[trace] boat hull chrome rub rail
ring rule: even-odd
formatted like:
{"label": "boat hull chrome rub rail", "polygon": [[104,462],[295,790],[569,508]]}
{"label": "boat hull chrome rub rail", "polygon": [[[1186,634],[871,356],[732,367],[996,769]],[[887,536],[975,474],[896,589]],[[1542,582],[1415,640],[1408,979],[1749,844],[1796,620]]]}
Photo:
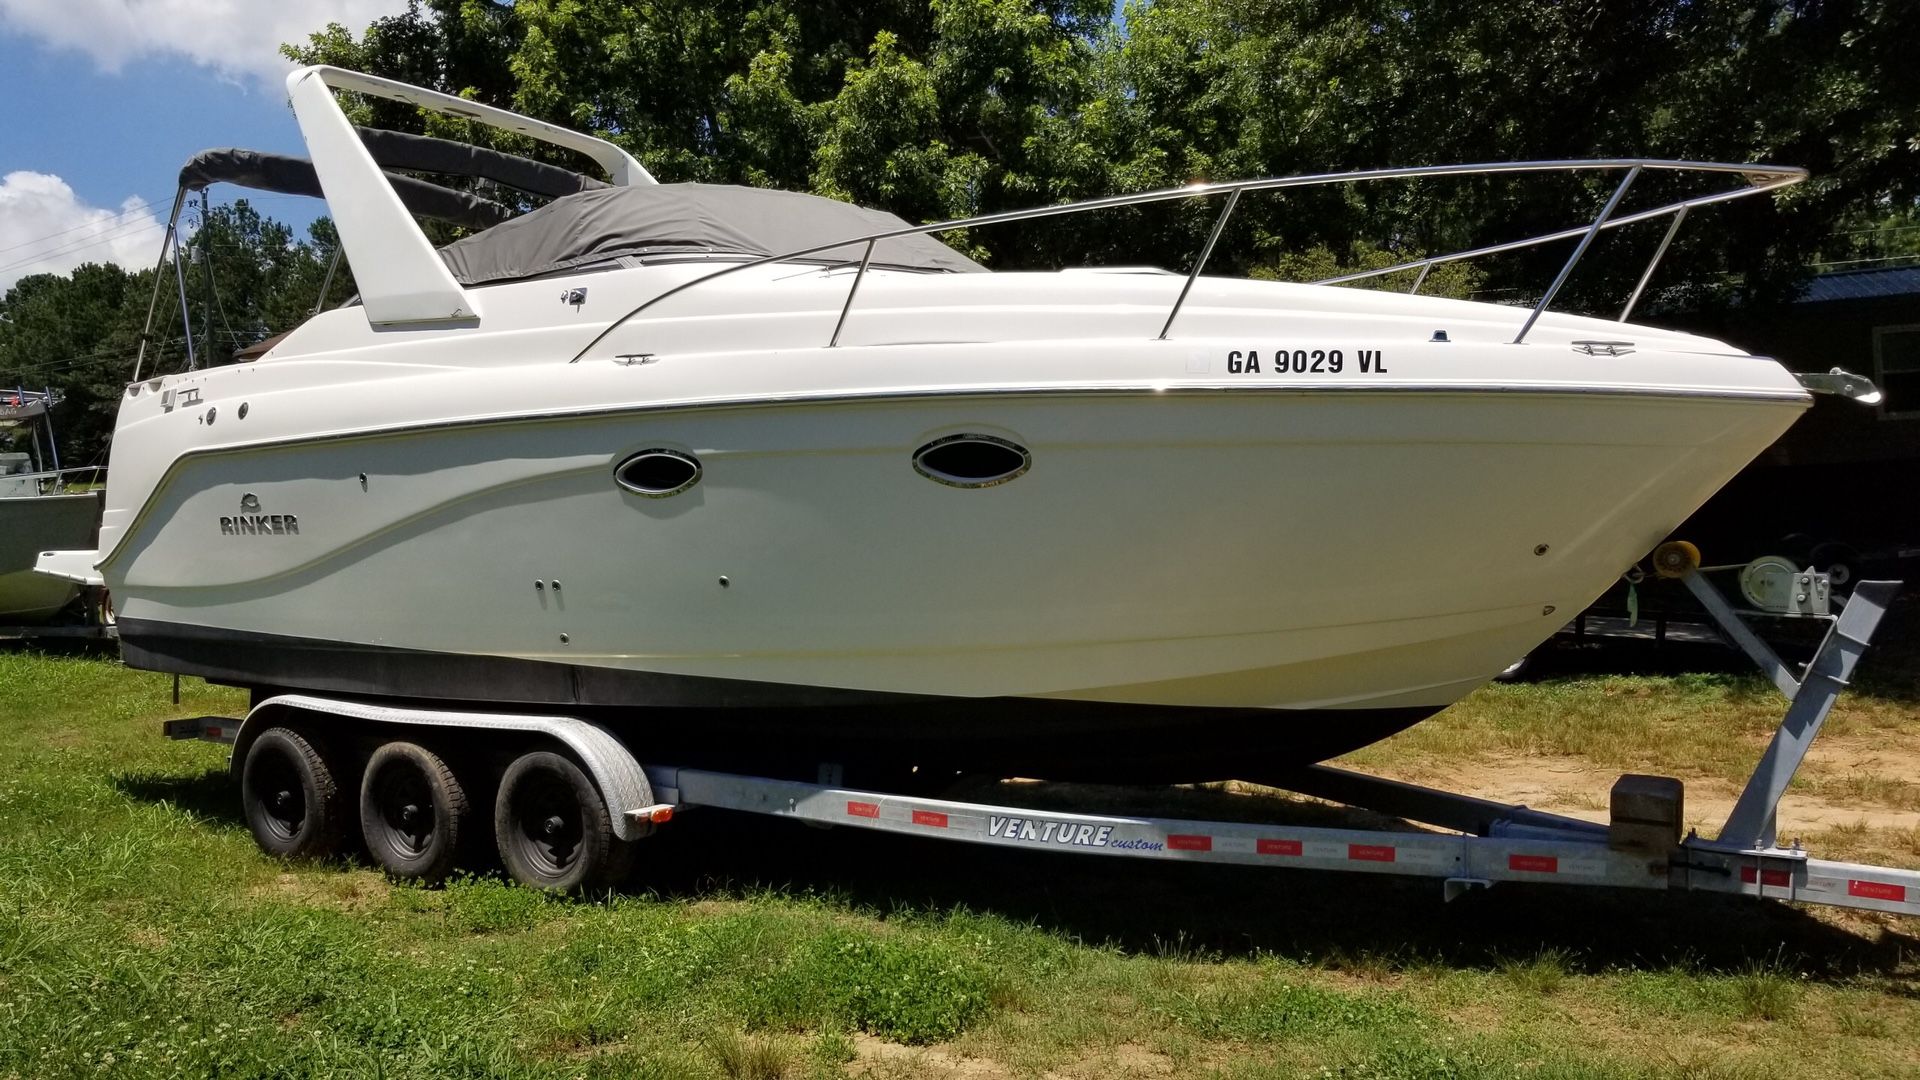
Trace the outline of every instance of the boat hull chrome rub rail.
{"label": "boat hull chrome rub rail", "polygon": [[[679,764],[706,767],[761,746],[791,757],[864,740],[883,761],[1103,778],[1216,779],[1249,762],[1278,773],[1378,739],[1463,697],[1546,639],[1775,439],[1812,403],[1811,390],[1777,362],[1704,337],[1551,310],[1550,302],[1595,236],[1798,182],[1798,168],[1635,159],[1457,165],[1237,181],[929,225],[810,195],[717,185],[659,184],[612,143],[462,100],[332,68],[293,72],[288,89],[312,160],[252,168],[246,154],[205,155],[182,174],[185,193],[218,181],[324,193],[360,296],[220,365],[140,375],[120,401],[97,568],[117,607],[130,663],[235,682],[259,694],[338,694],[405,707],[468,706],[519,714],[574,713],[632,735],[677,718]],[[1303,185],[1569,176],[1598,180],[1592,199],[1553,234],[1423,260],[1405,270],[1559,240],[1575,250],[1531,310],[1396,291],[1207,277],[1208,249],[1177,273],[993,272],[940,242],[939,232],[1196,197],[1222,203],[1212,240],[1247,201]],[[359,132],[340,110],[335,91],[391,97],[584,154],[599,176]],[[487,211],[419,188],[446,162],[550,202],[436,251],[409,213]],[[1643,207],[1649,173],[1676,180],[1674,201]],[[189,296],[177,258],[167,292]]]}
{"label": "boat hull chrome rub rail", "polygon": [[[1839,616],[1824,616],[1830,632],[1800,676],[1778,674],[1789,707],[1777,733],[1717,840],[1684,834],[1683,785],[1668,777],[1624,775],[1613,788],[1608,822],[1603,824],[1320,766],[1268,779],[1279,786],[1450,830],[1445,832],[1149,817],[946,799],[846,785],[843,762],[818,763],[819,782],[682,765],[643,764],[634,748],[654,745],[657,728],[615,729],[570,716],[523,715],[372,704],[308,695],[283,695],[262,700],[243,721],[214,716],[165,722],[167,736],[232,744],[250,822],[285,804],[263,844],[280,855],[327,852],[317,818],[338,834],[343,823],[315,809],[371,761],[435,761],[445,784],[499,792],[494,823],[510,873],[532,885],[574,888],[581,882],[537,861],[516,860],[528,821],[515,817],[517,777],[539,768],[582,778],[573,798],[541,801],[536,832],[566,834],[563,851],[592,850],[597,829],[622,871],[640,849],[636,843],[690,810],[719,809],[1030,852],[1399,875],[1441,880],[1445,898],[1500,883],[1544,883],[1722,893],[1920,916],[1920,871],[1815,859],[1797,845],[1778,846],[1774,822],[1778,800],[1868,645],[1898,582],[1861,582]],[[1684,578],[1723,626],[1746,628],[1742,618],[1698,572],[1697,553],[1684,544],[1678,565],[1670,544],[1655,561],[1663,574]],[[284,791],[258,781],[293,747],[314,779],[305,784],[282,768]],[[421,877],[416,861],[382,862],[399,876]],[[1764,667],[1779,661],[1760,644],[1753,656]]]}

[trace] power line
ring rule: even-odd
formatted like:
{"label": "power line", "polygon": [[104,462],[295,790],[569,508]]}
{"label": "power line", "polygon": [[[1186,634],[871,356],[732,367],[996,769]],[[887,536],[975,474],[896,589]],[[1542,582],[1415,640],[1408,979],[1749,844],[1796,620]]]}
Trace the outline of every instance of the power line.
{"label": "power line", "polygon": [[128,239],[163,228],[158,222],[138,224],[79,243],[41,253],[0,266],[0,272],[16,270],[113,242]]}
{"label": "power line", "polygon": [[164,223],[155,220],[144,222],[136,222],[114,228],[110,231],[77,243],[43,252],[0,266],[0,272],[26,267],[50,259],[84,250],[101,244],[132,237],[151,230],[164,229]]}
{"label": "power line", "polygon": [[16,368],[4,369],[10,377],[44,373],[65,368],[75,367],[81,364],[127,355],[127,351],[119,346],[99,350],[93,353],[47,361]]}
{"label": "power line", "polygon": [[3,253],[45,242],[70,233],[90,228],[120,219],[142,214],[152,214],[153,201],[142,198],[143,205],[139,208],[126,210],[107,218],[84,222],[78,225],[39,237],[4,247],[0,247],[0,253]]}

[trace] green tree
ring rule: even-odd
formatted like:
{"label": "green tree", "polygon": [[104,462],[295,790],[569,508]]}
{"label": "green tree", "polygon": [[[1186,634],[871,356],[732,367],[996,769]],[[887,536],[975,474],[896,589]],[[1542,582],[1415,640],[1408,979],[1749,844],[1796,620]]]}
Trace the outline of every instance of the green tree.
{"label": "green tree", "polygon": [[[1693,216],[1661,279],[1728,282],[1759,298],[1777,298],[1797,286],[1809,256],[1838,221],[1878,204],[1911,207],[1920,195],[1920,75],[1902,43],[1920,39],[1920,8],[1899,2],[1830,3],[1816,0],[1648,0],[1620,3],[1501,0],[1465,5],[1442,0],[1137,0],[1128,10],[1128,37],[1102,55],[1100,97],[1123,104],[1106,153],[1123,174],[1148,185],[1264,174],[1468,161],[1637,156],[1799,164],[1815,179],[1772,200],[1752,200]],[[1450,250],[1561,228],[1596,210],[1607,188],[1521,181],[1435,181],[1250,199],[1247,227],[1221,252],[1228,263],[1258,262],[1264,253],[1326,245],[1336,251],[1367,238],[1395,249]],[[1616,306],[1661,229],[1650,224],[1611,237],[1593,254],[1630,257],[1585,264],[1569,300]],[[1568,251],[1566,245],[1487,264],[1493,285],[1538,291]],[[1649,175],[1638,181],[1629,209],[1681,191],[1671,178]]]}
{"label": "green tree", "polygon": [[[125,384],[132,374],[154,285],[154,269],[130,272],[113,265],[88,264],[64,275],[40,274],[20,279],[0,300],[0,387],[59,388],[67,400],[54,416],[62,462],[74,466],[103,461]],[[312,313],[336,238],[329,220],[317,220],[306,239],[296,240],[288,226],[263,217],[245,200],[187,215],[190,234],[181,255],[196,362],[203,366],[232,362],[235,351],[295,326]],[[188,362],[177,283],[171,265],[164,269],[145,361],[146,373],[181,370]],[[328,292],[328,304],[344,302],[353,292],[350,270],[343,263]]]}
{"label": "green tree", "polygon": [[141,287],[151,280],[151,271],[133,274],[113,265],[86,264],[65,275],[39,274],[19,279],[0,300],[0,387],[54,388],[64,392],[67,402],[53,415],[62,463],[72,468],[93,463],[105,447],[132,358],[128,346],[138,340],[138,323],[130,324],[129,311],[138,306],[143,316],[146,297]]}
{"label": "green tree", "polygon": [[[879,4],[788,0],[665,1],[637,8],[620,0],[523,0],[510,6],[481,0],[434,0],[354,35],[335,25],[286,50],[297,62],[337,64],[411,80],[599,134],[625,147],[663,180],[743,183],[819,192],[886,208],[918,221],[968,215],[1103,192],[1104,178],[1087,148],[1067,150],[1085,100],[1095,43],[1109,12],[1102,0],[896,0]],[[448,123],[406,116],[397,125],[452,133]],[[1022,236],[982,239],[1020,248]],[[361,103],[361,118],[380,119],[380,110]],[[474,56],[496,59],[470,68]]]}
{"label": "green tree", "polygon": [[[1608,156],[1682,157],[1805,164],[1816,179],[1782,196],[1696,214],[1660,280],[1712,283],[1693,303],[1784,295],[1837,222],[1912,208],[1920,194],[1920,66],[1907,63],[1902,43],[1920,39],[1920,8],[1897,0],[1487,0],[1132,0],[1121,32],[1098,0],[891,0],[880,4],[664,0],[639,7],[623,0],[432,0],[357,35],[332,26],[288,55],[393,74],[602,133],[628,147],[662,178],[773,185],[853,199],[924,221],[1205,180],[1429,163]],[[1215,256],[1221,272],[1244,272],[1308,250],[1447,251],[1568,226],[1597,209],[1610,183],[1597,179],[1453,180],[1290,191],[1246,198]],[[1187,266],[1218,209],[1217,199],[977,231],[960,241],[1002,268],[1119,261]],[[1565,303],[1615,306],[1661,229],[1653,223],[1608,236],[1564,295]],[[1504,257],[1485,266],[1489,289],[1518,298],[1537,292],[1567,253],[1565,246]],[[1638,181],[1630,207],[1684,193],[1674,178],[1650,174]]]}
{"label": "green tree", "polygon": [[[194,230],[183,252],[189,283],[189,301],[199,364],[203,366],[228,362],[234,352],[298,325],[321,304],[320,290],[337,238],[329,219],[316,221],[307,238],[296,240],[288,225],[264,217],[244,198],[229,205],[216,205],[193,215]],[[352,292],[350,269],[344,260],[329,289],[328,306],[344,301]]]}

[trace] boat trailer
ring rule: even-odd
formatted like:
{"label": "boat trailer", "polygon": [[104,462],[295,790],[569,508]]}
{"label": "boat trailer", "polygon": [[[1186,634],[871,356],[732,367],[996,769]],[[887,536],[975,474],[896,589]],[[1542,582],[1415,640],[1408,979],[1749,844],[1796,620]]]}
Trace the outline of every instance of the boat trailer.
{"label": "boat trailer", "polygon": [[1783,719],[1716,838],[1684,830],[1683,784],[1674,778],[1626,774],[1612,787],[1609,823],[1601,824],[1317,765],[1265,781],[1277,787],[1450,831],[1354,829],[1063,812],[843,787],[838,765],[823,764],[817,783],[639,762],[626,743],[599,726],[577,718],[401,708],[302,695],[263,699],[244,719],[212,717],[167,721],[166,735],[235,745],[235,772],[258,731],[303,715],[356,723],[379,739],[419,738],[443,727],[470,733],[509,731],[567,749],[592,778],[619,840],[638,841],[686,811],[710,807],[839,826],[1020,849],[1127,858],[1385,874],[1440,879],[1445,899],[1507,881],[1726,893],[1920,916],[1920,871],[1813,859],[1797,840],[1783,846],[1777,834],[1777,806],[1900,587],[1900,582],[1859,581],[1837,615],[1829,614],[1830,581],[1808,568],[1780,583],[1780,605],[1747,613],[1824,619],[1827,633],[1809,663],[1797,669],[1776,655],[1703,573],[1691,545],[1669,543],[1654,553],[1655,572],[1684,581],[1722,630],[1767,674],[1788,702]]}

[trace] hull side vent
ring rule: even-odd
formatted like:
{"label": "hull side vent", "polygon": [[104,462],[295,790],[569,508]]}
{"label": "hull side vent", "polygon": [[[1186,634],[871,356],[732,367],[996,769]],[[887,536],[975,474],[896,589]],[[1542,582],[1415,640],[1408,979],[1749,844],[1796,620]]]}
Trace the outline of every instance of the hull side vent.
{"label": "hull side vent", "polygon": [[913,456],[913,465],[921,475],[944,485],[962,488],[983,488],[1005,483],[1027,472],[1031,465],[1031,454],[1026,448],[1006,440],[983,434],[959,434],[935,440],[919,448]]}
{"label": "hull side vent", "polygon": [[701,478],[702,468],[698,460],[691,455],[675,450],[656,448],[638,452],[624,459],[616,468],[614,474],[617,483],[626,490],[648,498],[666,498],[683,492],[694,486]]}

